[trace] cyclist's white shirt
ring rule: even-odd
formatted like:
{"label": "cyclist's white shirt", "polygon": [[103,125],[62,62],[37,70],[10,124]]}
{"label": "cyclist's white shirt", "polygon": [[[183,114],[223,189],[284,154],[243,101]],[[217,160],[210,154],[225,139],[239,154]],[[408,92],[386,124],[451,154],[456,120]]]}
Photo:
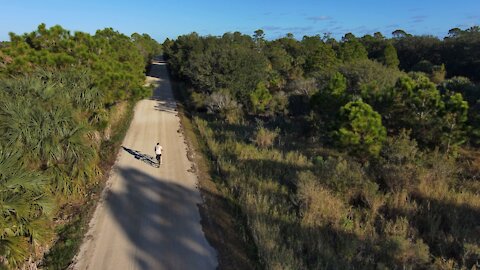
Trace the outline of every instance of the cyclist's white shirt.
{"label": "cyclist's white shirt", "polygon": [[156,155],[161,155],[162,153],[163,147],[159,145],[156,145],[155,147],[155,151]]}

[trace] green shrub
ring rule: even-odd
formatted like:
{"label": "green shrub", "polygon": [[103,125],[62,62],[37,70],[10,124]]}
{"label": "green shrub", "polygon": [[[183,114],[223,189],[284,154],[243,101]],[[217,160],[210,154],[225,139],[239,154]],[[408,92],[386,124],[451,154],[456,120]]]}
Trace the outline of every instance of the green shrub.
{"label": "green shrub", "polygon": [[415,141],[410,139],[409,135],[406,131],[402,131],[398,136],[388,138],[380,154],[379,166],[375,169],[381,184],[393,192],[398,192],[402,190],[413,190],[419,182],[419,166],[417,162],[420,152]]}

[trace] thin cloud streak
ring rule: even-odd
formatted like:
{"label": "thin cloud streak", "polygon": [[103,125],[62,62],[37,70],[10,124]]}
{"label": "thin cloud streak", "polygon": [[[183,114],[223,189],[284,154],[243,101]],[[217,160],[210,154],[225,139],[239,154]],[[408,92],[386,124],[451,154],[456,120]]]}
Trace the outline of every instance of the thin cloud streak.
{"label": "thin cloud streak", "polygon": [[315,23],[316,23],[320,21],[327,21],[332,20],[332,17],[323,15],[321,16],[311,16],[306,18],[306,19]]}
{"label": "thin cloud streak", "polygon": [[386,28],[397,28],[401,26],[397,24],[389,24],[391,25],[387,25]]}
{"label": "thin cloud streak", "polygon": [[425,15],[416,15],[418,16],[413,16],[411,17],[412,21],[411,22],[415,23],[419,23],[425,21],[426,17],[427,18],[429,17]]}
{"label": "thin cloud streak", "polygon": [[270,26],[263,26],[262,29],[269,31],[274,31],[278,32],[280,31],[289,32],[293,32],[298,33],[312,30],[314,28],[311,26],[304,26],[288,27]]}

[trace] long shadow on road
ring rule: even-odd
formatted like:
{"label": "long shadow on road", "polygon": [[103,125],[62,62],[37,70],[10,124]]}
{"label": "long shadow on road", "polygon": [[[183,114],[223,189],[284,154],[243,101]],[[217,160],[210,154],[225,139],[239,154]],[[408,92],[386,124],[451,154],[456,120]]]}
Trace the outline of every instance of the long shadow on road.
{"label": "long shadow on road", "polygon": [[134,168],[119,168],[119,173],[123,179],[127,179],[125,191],[121,193],[110,191],[106,198],[106,204],[111,210],[114,217],[137,250],[132,255],[139,269],[215,269],[216,263],[205,247],[205,242],[201,228],[198,224],[198,207],[191,207],[197,204],[195,191],[181,186],[177,184],[154,178]]}
{"label": "long shadow on road", "polygon": [[154,158],[155,157],[145,154],[144,154],[139,151],[128,148],[124,146],[122,146],[123,150],[124,150],[133,156],[137,159],[153,167],[157,167],[157,169],[160,165],[158,163]]}

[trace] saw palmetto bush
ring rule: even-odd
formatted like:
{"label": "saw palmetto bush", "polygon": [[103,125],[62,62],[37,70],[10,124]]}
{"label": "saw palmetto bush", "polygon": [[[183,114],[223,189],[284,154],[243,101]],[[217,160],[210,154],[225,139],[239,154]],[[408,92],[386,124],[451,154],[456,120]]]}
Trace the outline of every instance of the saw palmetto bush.
{"label": "saw palmetto bush", "polygon": [[[87,74],[66,72],[56,74],[42,72],[31,75],[0,81],[0,169],[1,191],[0,206],[2,210],[0,255],[4,266],[15,268],[35,253],[34,249],[42,238],[53,235],[52,219],[46,215],[47,211],[55,209],[55,202],[66,196],[80,198],[86,195],[89,185],[99,176],[97,146],[88,137],[100,123],[109,119],[95,117],[102,114],[102,97],[96,90]],[[51,207],[46,208],[44,203],[49,203]]]}
{"label": "saw palmetto bush", "polygon": [[25,168],[25,163],[22,158],[23,154],[19,151],[15,151],[0,147],[0,210],[1,214],[0,223],[0,264],[15,267],[22,264],[26,256],[40,244],[38,243],[50,235],[51,231],[44,229],[51,225],[48,217],[52,210],[51,198],[47,191],[48,185],[47,177],[37,172],[33,172]]}
{"label": "saw palmetto bush", "polygon": [[95,90],[88,87],[81,79],[71,76],[73,81],[78,81],[77,86],[71,83],[64,83],[66,73],[55,77],[32,76],[3,82],[1,86],[6,93],[6,97],[1,102],[0,116],[3,120],[0,124],[0,133],[2,137],[2,143],[8,147],[18,149],[24,149],[26,154],[22,157],[28,162],[29,168],[46,173],[51,181],[53,190],[68,194],[75,194],[83,191],[83,187],[88,183],[88,178],[94,175],[96,171],[97,156],[94,146],[88,139],[87,135],[93,131],[92,125],[95,121],[87,121],[101,110],[98,103],[102,102],[91,99],[91,103],[84,102],[80,97],[85,96],[87,101]]}

